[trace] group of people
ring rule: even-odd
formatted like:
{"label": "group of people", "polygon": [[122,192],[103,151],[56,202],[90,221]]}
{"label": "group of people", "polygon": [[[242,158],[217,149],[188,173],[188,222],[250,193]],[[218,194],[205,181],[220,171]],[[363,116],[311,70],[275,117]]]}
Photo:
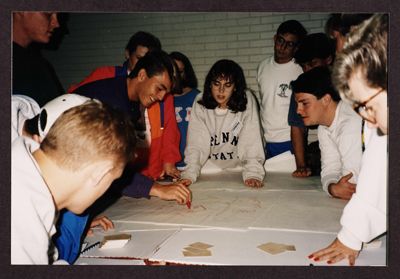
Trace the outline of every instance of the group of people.
{"label": "group of people", "polygon": [[[140,30],[131,37],[125,49],[126,60],[122,65],[97,68],[81,82],[70,87],[67,94],[49,88],[53,95],[47,95],[40,85],[50,83],[48,74],[33,78],[23,71],[18,52],[14,52],[13,62],[12,129],[12,247],[11,260],[13,264],[45,264],[65,261],[72,264],[78,257],[82,238],[92,227],[101,225],[105,230],[114,226],[106,216],[95,217],[113,198],[123,195],[137,198],[154,196],[166,200],[173,200],[183,205],[191,201],[190,185],[196,181],[205,166],[222,170],[241,167],[244,185],[255,188],[262,187],[264,182],[264,161],[287,151],[294,153],[296,164],[294,178],[320,174],[323,189],[332,197],[349,200],[341,220],[343,228],[332,245],[309,256],[315,260],[327,260],[329,264],[347,258],[353,264],[362,244],[385,232],[386,222],[387,104],[387,15],[356,14],[350,15],[333,14],[327,22],[326,33],[309,34],[299,21],[289,20],[281,23],[274,36],[274,55],[260,63],[257,71],[258,95],[248,88],[242,68],[234,60],[222,59],[214,63],[207,74],[202,93],[198,89],[197,79],[188,57],[177,51],[168,54],[162,50],[161,42],[152,34]],[[32,43],[48,43],[55,28],[59,26],[56,13],[18,12],[13,15],[13,48],[24,53],[25,58],[48,66],[39,54],[29,50]],[[160,181],[170,179],[172,184],[162,185]],[[29,206],[29,217],[25,211],[21,204]],[[24,230],[28,221],[33,230]]]}

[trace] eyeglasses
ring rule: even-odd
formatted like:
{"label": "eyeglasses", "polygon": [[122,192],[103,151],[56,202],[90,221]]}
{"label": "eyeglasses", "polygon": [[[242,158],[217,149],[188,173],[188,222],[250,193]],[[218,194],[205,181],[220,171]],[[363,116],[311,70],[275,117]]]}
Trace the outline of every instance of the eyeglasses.
{"label": "eyeglasses", "polygon": [[370,97],[365,101],[360,103],[359,102],[355,102],[353,105],[353,107],[354,111],[360,115],[363,119],[373,124],[377,123],[376,122],[375,116],[371,114],[372,108],[367,106],[368,103],[377,96],[385,91],[385,89],[382,89]]}
{"label": "eyeglasses", "polygon": [[276,43],[281,46],[283,46],[291,49],[295,47],[297,44],[297,42],[292,41],[288,41],[283,38],[283,37],[278,35],[276,39]]}

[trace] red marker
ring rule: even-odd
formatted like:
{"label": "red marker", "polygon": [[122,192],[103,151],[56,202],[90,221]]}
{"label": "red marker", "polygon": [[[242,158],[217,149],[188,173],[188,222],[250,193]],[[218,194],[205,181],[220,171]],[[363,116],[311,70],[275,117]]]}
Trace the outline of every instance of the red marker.
{"label": "red marker", "polygon": [[186,203],[186,204],[189,210],[190,208],[191,210],[191,193],[189,193],[189,198]]}

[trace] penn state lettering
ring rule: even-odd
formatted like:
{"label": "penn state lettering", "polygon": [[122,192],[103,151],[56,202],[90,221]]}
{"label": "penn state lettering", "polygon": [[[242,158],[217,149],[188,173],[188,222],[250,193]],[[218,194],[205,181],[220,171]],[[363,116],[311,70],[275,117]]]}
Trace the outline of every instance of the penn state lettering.
{"label": "penn state lettering", "polygon": [[217,146],[221,144],[222,143],[225,143],[230,142],[231,145],[236,146],[238,143],[238,136],[233,136],[232,140],[231,138],[230,140],[230,132],[222,132],[222,142],[221,141],[221,135],[219,138],[218,135],[211,136],[210,142],[210,146]]}
{"label": "penn state lettering", "polygon": [[232,160],[233,158],[233,153],[235,152],[223,152],[219,153],[213,153],[208,157],[213,159],[216,160]]}

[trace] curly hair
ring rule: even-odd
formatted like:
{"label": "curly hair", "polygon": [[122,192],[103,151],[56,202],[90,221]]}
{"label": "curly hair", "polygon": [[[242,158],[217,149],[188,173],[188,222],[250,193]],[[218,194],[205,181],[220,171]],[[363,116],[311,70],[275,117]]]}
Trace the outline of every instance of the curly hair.
{"label": "curly hair", "polygon": [[223,59],[216,62],[211,68],[206,77],[202,99],[197,102],[202,105],[208,109],[214,109],[219,105],[212,95],[211,88],[211,83],[216,80],[222,78],[234,84],[234,89],[232,94],[230,98],[227,103],[227,107],[232,111],[236,113],[237,112],[246,110],[247,100],[246,94],[247,86],[244,74],[242,68],[235,62],[231,60]]}

